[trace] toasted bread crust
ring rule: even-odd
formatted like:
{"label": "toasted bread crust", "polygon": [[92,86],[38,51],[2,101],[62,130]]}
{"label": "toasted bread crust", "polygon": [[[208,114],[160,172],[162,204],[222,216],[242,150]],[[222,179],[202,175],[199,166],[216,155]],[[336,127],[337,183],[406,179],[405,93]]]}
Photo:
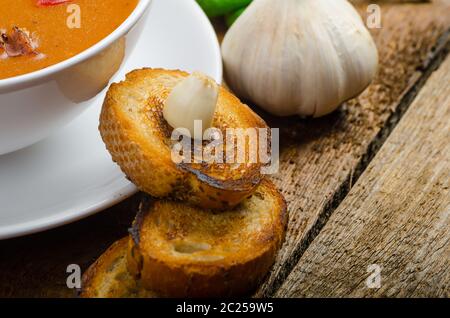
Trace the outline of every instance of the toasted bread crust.
{"label": "toasted bread crust", "polygon": [[126,266],[126,257],[128,246],[128,238],[126,237],[112,244],[89,268],[83,275],[82,284],[82,289],[80,297],[87,298],[150,298],[157,297],[156,294],[141,287],[138,282],[129,273]]}
{"label": "toasted bread crust", "polygon": [[255,289],[268,272],[283,241],[287,219],[286,202],[270,181],[264,180],[258,188],[255,194],[233,210],[214,214],[212,211],[193,208],[173,202],[149,199],[143,202],[139,213],[134,223],[129,242],[128,261],[128,270],[147,288],[167,297],[224,297],[245,295]]}
{"label": "toasted bread crust", "polygon": [[[144,69],[134,71],[128,74],[125,81],[117,84],[112,84],[107,94],[101,113],[99,130],[108,150],[124,172],[139,189],[159,198],[169,196],[204,208],[223,209],[234,207],[252,194],[262,179],[260,163],[244,164],[235,167],[230,164],[175,164],[171,157],[171,130],[161,114],[164,102],[173,87],[189,74],[181,71],[169,71],[161,69]],[[222,130],[229,128],[267,128],[265,122],[250,109],[224,88],[221,88],[213,126]]]}

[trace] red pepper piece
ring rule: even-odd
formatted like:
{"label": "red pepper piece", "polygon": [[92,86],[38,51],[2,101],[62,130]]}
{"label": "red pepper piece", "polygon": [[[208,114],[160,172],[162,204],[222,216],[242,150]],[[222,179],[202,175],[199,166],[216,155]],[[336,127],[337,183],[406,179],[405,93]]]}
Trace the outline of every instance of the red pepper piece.
{"label": "red pepper piece", "polygon": [[37,5],[40,6],[52,6],[61,4],[66,3],[72,0],[36,0]]}

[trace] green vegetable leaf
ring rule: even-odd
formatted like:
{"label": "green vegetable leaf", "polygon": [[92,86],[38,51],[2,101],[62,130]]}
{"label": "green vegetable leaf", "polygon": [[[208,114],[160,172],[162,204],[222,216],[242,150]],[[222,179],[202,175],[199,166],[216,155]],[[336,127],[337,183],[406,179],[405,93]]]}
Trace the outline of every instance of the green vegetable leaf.
{"label": "green vegetable leaf", "polygon": [[225,15],[234,13],[235,11],[247,6],[253,1],[251,0],[197,0],[198,4],[200,5],[207,15],[207,16],[211,18]]}
{"label": "green vegetable leaf", "polygon": [[234,12],[227,15],[226,16],[226,23],[228,27],[232,27],[231,26],[240,16],[247,8],[248,7],[243,7],[245,8],[241,8],[235,11]]}

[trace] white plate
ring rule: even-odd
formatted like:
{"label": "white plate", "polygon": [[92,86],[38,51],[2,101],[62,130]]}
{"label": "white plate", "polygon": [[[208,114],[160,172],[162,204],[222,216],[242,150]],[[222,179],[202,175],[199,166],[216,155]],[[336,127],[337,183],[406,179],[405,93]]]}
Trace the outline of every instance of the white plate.
{"label": "white plate", "polygon": [[[0,157],[0,240],[38,232],[75,221],[104,209],[128,197],[137,191],[135,186],[125,179],[119,168],[113,163],[102,142],[97,128],[100,108],[105,91],[98,98],[95,105],[55,136],[26,149]],[[222,66],[219,45],[214,31],[208,20],[194,0],[154,0],[147,23],[137,46],[132,55],[112,81],[118,81],[124,78],[124,74],[133,69],[143,67],[159,67],[192,71],[198,70],[208,74],[220,82],[222,78]]]}

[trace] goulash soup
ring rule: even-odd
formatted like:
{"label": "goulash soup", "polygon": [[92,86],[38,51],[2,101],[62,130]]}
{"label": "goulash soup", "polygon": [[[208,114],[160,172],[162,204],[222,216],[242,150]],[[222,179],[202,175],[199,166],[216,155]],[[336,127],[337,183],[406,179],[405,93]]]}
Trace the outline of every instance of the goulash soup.
{"label": "goulash soup", "polygon": [[136,7],[138,0],[7,0],[0,0],[1,5],[0,16],[0,79],[3,79],[32,72],[60,62],[74,56],[95,44],[110,34],[124,22]]}

